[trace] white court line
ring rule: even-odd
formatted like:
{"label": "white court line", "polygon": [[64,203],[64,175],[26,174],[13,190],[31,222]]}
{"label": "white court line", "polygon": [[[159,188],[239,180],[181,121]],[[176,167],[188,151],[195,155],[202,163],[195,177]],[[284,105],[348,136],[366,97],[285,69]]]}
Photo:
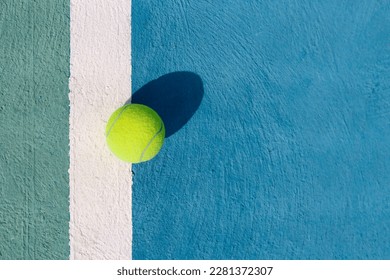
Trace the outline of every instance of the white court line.
{"label": "white court line", "polygon": [[69,171],[70,187],[70,259],[131,259],[132,226],[131,221],[131,166],[116,159],[109,151],[105,142],[105,125],[112,112],[125,103],[131,94],[131,0],[125,0],[110,1],[104,0],[71,0],[71,52],[70,63],[71,75],[69,83],[70,91],[70,167]]}

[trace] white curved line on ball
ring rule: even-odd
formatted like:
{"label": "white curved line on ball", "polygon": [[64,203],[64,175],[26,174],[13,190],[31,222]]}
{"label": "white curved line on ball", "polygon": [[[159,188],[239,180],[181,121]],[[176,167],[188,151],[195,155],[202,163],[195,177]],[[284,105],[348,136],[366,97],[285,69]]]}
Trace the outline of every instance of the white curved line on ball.
{"label": "white curved line on ball", "polygon": [[161,123],[161,126],[159,130],[151,139],[143,151],[140,158],[140,161],[142,161],[142,159],[146,151],[149,147],[155,138],[162,132],[163,128],[163,123]]}

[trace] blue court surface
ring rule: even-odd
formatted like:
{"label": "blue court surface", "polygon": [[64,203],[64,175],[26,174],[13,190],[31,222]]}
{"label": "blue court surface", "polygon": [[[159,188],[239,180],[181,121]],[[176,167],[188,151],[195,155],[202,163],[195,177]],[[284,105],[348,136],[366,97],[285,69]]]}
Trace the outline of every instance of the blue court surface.
{"label": "blue court surface", "polygon": [[390,1],[360,0],[295,1],[247,0],[190,0],[166,1],[152,0],[132,2],[132,70],[133,102],[149,105],[161,114],[166,126],[167,138],[161,153],[150,162],[133,166],[133,258],[138,259],[390,259]]}

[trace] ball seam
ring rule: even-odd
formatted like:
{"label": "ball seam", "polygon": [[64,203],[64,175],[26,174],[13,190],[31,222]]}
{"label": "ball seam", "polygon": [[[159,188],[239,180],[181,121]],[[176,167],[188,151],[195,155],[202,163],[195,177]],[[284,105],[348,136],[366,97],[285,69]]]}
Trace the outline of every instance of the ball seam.
{"label": "ball seam", "polygon": [[162,131],[164,126],[162,122],[161,125],[161,126],[158,132],[153,136],[144,149],[141,154],[141,156],[139,160],[140,160],[141,163],[142,159],[143,158],[146,151],[149,147],[153,141]]}
{"label": "ball seam", "polygon": [[114,121],[113,120],[112,124],[106,134],[106,138],[108,137],[111,131],[118,120],[122,114],[128,106],[127,104],[126,106],[124,106],[122,110],[118,115]]}

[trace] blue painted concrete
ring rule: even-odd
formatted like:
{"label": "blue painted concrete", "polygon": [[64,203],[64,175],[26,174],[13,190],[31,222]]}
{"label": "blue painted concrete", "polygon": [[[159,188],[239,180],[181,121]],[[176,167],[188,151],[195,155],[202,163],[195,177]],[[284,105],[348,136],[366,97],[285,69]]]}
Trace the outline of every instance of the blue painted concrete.
{"label": "blue painted concrete", "polygon": [[180,71],[197,74],[202,83],[204,95],[199,106],[188,106],[197,109],[188,121],[172,133],[159,155],[150,162],[134,166],[133,205],[134,238],[133,255],[135,259],[390,259],[390,16],[390,1],[342,1],[338,0],[318,1],[225,0],[163,1],[133,1],[132,34],[133,91],[164,75]]}

